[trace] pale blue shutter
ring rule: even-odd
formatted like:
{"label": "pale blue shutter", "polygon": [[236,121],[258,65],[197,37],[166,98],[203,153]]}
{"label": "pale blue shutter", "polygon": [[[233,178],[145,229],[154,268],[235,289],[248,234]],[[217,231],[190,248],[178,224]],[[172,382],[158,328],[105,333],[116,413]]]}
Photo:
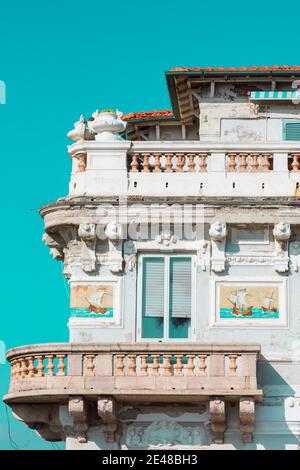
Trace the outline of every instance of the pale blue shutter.
{"label": "pale blue shutter", "polygon": [[172,318],[191,318],[191,312],[192,280],[192,263],[191,258],[174,258],[176,257],[170,259],[170,284],[169,288],[170,296],[169,300],[170,314]]}
{"label": "pale blue shutter", "polygon": [[148,317],[164,317],[164,258],[160,257],[150,258],[143,258],[143,290],[142,294],[143,316]]}
{"label": "pale blue shutter", "polygon": [[300,121],[291,121],[289,122],[285,122],[284,125],[284,134],[283,136],[284,140],[289,141],[300,141]]}

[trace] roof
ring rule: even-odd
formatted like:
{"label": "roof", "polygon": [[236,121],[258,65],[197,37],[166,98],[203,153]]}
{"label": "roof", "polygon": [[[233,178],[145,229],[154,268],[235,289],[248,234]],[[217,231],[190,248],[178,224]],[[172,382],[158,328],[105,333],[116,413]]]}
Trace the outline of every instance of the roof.
{"label": "roof", "polygon": [[291,66],[287,65],[274,65],[272,66],[252,66],[230,67],[208,67],[210,66],[202,67],[176,67],[169,70],[169,72],[227,72],[263,72],[284,71],[291,72],[296,71],[300,71],[300,65],[295,65]]}
{"label": "roof", "polygon": [[174,115],[172,110],[164,109],[162,110],[153,110],[149,111],[133,112],[126,114],[122,116],[122,119],[126,121],[135,121],[133,120],[140,121],[146,120],[167,119],[173,119]]}
{"label": "roof", "polygon": [[[189,78],[188,75],[217,76],[221,77],[226,75],[237,76],[243,75],[262,76],[271,74],[277,76],[283,75],[286,76],[300,75],[300,65],[274,65],[270,66],[251,66],[229,67],[175,67],[165,72],[172,108],[172,110],[165,109],[161,110],[144,111],[138,112],[133,112],[123,115],[123,119],[130,122],[137,122],[161,120],[182,119],[189,118],[190,114],[188,108],[190,108],[190,103],[189,90],[187,89],[186,82]],[[180,80],[180,91],[177,84],[176,79]],[[180,98],[182,102],[179,104]],[[184,111],[182,108],[186,108]]]}

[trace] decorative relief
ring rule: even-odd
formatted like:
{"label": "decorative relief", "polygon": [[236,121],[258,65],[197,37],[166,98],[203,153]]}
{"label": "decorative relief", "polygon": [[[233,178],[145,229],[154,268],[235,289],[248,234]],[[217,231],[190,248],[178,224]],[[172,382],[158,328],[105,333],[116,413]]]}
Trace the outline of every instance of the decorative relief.
{"label": "decorative relief", "polygon": [[289,268],[288,245],[288,241],[291,235],[290,224],[280,222],[282,223],[275,224],[274,228],[273,233],[275,241],[275,267],[276,271],[282,273],[287,272]]}
{"label": "decorative relief", "polygon": [[209,243],[205,240],[203,240],[199,242],[200,247],[197,251],[197,254],[198,266],[200,266],[202,271],[206,271],[207,267],[209,267],[210,262]]}
{"label": "decorative relief", "polygon": [[254,430],[255,412],[255,400],[251,397],[244,397],[240,399],[239,407],[240,425],[240,429],[242,433],[242,440],[244,443],[248,443],[252,442],[253,434]]}
{"label": "decorative relief", "polygon": [[223,272],[225,269],[225,251],[226,239],[227,233],[226,224],[218,221],[211,225],[209,230],[209,234],[211,238],[212,251],[211,256],[211,269],[215,272]]}
{"label": "decorative relief", "polygon": [[224,398],[220,397],[215,397],[209,401],[209,408],[210,424],[211,430],[213,435],[214,443],[219,444],[224,444],[224,433],[227,427],[226,422],[226,413],[225,402]]}
{"label": "decorative relief", "polygon": [[76,436],[79,443],[83,443],[87,442],[87,435],[86,435],[88,428],[87,404],[84,398],[80,396],[74,396],[70,398],[68,406],[69,414],[73,419],[74,425],[73,425]]}
{"label": "decorative relief", "polygon": [[200,446],[206,443],[204,425],[190,426],[176,422],[164,420],[165,421],[156,421],[147,426],[146,424],[141,425],[133,424],[128,426],[126,430],[125,439],[126,445],[130,448],[150,448],[156,446]]}
{"label": "decorative relief", "polygon": [[123,238],[122,228],[121,224],[110,223],[105,226],[105,234],[108,239],[109,249],[107,256],[107,261],[111,272],[116,273],[123,271],[123,261],[122,250],[123,242],[122,238]]}
{"label": "decorative relief", "polygon": [[173,244],[176,244],[178,240],[176,236],[173,235],[169,232],[162,232],[162,233],[158,235],[155,239],[157,243],[165,246],[169,246]]}
{"label": "decorative relief", "polygon": [[96,225],[94,224],[84,223],[86,224],[80,224],[78,230],[78,234],[82,241],[82,265],[83,265],[82,269],[87,273],[96,271],[96,255],[95,251],[96,247]]}

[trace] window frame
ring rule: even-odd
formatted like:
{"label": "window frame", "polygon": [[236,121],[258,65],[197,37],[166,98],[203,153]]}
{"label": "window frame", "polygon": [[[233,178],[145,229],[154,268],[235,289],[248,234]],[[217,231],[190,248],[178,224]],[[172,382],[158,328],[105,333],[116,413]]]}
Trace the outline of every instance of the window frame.
{"label": "window frame", "polygon": [[[197,272],[196,255],[192,253],[165,253],[159,252],[157,253],[140,253],[138,256],[138,261],[137,265],[138,269],[137,276],[137,320],[136,337],[138,342],[188,342],[195,340],[196,332],[196,314],[195,316],[197,299],[196,278]],[[192,294],[191,303],[190,336],[187,338],[169,338],[169,307],[170,287],[169,283],[170,275],[170,258],[191,258],[191,286]],[[143,295],[143,260],[146,258],[164,258],[165,267],[164,272],[164,319],[163,328],[164,334],[163,338],[142,338],[142,315],[143,311],[142,307]]]}

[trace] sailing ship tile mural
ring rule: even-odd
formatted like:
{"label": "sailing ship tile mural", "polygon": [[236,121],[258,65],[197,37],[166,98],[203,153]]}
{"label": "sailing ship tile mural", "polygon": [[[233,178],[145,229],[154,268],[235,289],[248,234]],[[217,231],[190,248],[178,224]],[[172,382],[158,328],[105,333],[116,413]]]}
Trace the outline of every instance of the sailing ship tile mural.
{"label": "sailing ship tile mural", "polygon": [[71,288],[71,317],[82,317],[86,318],[89,317],[96,318],[94,317],[105,318],[113,318],[114,314],[113,301],[113,285],[76,285]]}
{"label": "sailing ship tile mural", "polygon": [[267,285],[234,283],[230,284],[222,283],[219,286],[218,304],[219,318],[222,319],[279,319],[281,313],[280,310],[280,287],[277,285]]}

